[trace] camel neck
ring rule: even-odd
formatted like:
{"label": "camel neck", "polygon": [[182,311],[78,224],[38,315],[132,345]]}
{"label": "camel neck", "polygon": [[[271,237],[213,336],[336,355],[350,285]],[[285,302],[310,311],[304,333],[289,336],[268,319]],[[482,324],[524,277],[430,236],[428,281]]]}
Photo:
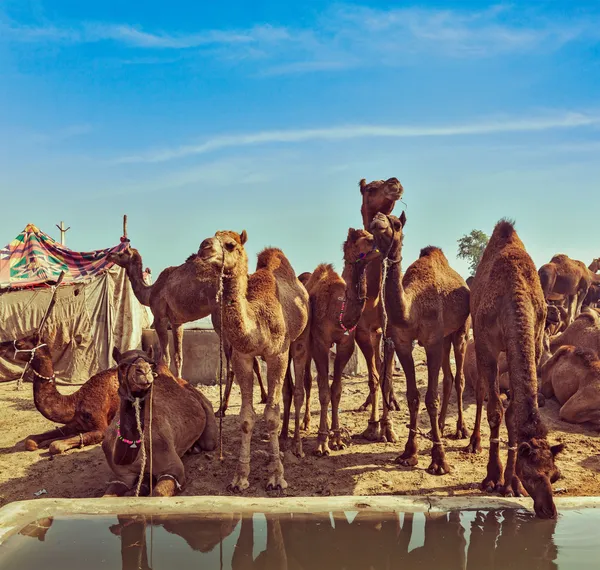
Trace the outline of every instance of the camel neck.
{"label": "camel neck", "polygon": [[254,320],[247,296],[248,292],[248,275],[246,271],[240,274],[229,276],[225,276],[223,280],[223,320],[221,327],[228,340],[235,348],[241,352],[247,353],[251,350],[249,347],[249,342],[252,331],[255,327]]}
{"label": "camel neck", "polygon": [[402,278],[401,259],[401,248],[395,243],[388,254],[387,260],[382,260],[382,266],[387,262],[387,271],[381,270],[385,275],[385,282],[384,286],[385,296],[385,306],[388,317],[392,323],[402,326],[408,322],[409,318],[409,305],[406,293],[403,287]]}
{"label": "camel neck", "polygon": [[126,267],[126,272],[130,280],[134,294],[140,303],[148,307],[150,303],[150,295],[152,290],[152,286],[146,284],[143,277],[142,260],[140,256],[136,255]]}
{"label": "camel neck", "polygon": [[368,266],[364,266],[363,262],[358,263],[345,263],[342,276],[346,284],[345,289],[345,302],[344,311],[342,317],[342,323],[345,329],[351,329],[356,326],[362,314],[365,304],[367,293],[367,289],[365,272]]}
{"label": "camel neck", "polygon": [[[137,426],[137,422],[135,408],[132,402],[125,398],[121,398],[119,414],[119,432],[122,437],[117,439],[115,451],[115,460],[117,464],[122,465],[134,463],[142,443],[135,443],[135,447],[131,447],[131,442],[137,442],[142,438]],[[144,428],[145,400],[140,400],[140,420],[142,432]]]}
{"label": "camel neck", "polygon": [[42,376],[49,378],[54,377],[54,370],[51,355],[47,347],[37,350],[31,362],[31,368],[41,376],[32,373],[33,381],[34,403],[39,412],[47,419],[54,422],[65,424],[73,420],[75,412],[78,391],[70,395],[64,395],[58,392],[54,381],[39,377]]}

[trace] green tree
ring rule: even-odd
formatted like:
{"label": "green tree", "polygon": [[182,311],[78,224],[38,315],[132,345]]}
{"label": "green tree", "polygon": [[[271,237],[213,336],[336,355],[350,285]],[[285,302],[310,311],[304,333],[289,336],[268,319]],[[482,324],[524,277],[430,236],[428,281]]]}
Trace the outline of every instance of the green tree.
{"label": "green tree", "polygon": [[490,238],[482,231],[474,229],[467,235],[462,236],[458,241],[458,250],[457,257],[459,258],[468,260],[471,273],[471,275],[475,275],[478,266],[484,251]]}

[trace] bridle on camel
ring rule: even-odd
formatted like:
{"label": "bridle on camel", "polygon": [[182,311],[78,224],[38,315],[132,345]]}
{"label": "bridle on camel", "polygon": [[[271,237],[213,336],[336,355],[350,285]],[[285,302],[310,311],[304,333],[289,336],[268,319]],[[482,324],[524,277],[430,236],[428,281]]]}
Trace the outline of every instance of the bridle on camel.
{"label": "bridle on camel", "polygon": [[28,361],[25,365],[22,372],[20,377],[17,381],[17,389],[20,389],[22,385],[23,379],[29,367],[31,367],[32,372],[38,377],[51,382],[55,380],[56,374],[54,373],[49,377],[42,375],[33,368],[32,365],[33,359],[34,361],[36,351],[41,348],[48,345],[45,343],[41,343],[36,346],[32,348],[26,349],[19,349],[16,344],[17,340],[13,340],[14,358],[16,361],[16,355],[20,352],[27,352],[32,353]]}

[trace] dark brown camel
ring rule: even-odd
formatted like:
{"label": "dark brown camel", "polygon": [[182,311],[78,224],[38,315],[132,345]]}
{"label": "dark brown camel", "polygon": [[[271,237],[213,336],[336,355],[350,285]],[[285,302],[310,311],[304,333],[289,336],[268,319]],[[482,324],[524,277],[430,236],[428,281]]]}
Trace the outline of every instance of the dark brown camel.
{"label": "dark brown camel", "polygon": [[65,425],[41,434],[29,436],[25,442],[26,449],[30,451],[49,446],[49,452],[53,455],[75,448],[97,444],[103,440],[104,433],[117,411],[119,405],[117,372],[115,368],[102,371],[90,378],[78,391],[68,395],[61,394],[56,387],[51,353],[47,345],[36,334],[18,340],[0,343],[0,356],[24,363],[29,362],[33,379],[33,389],[35,406],[47,420]]}
{"label": "dark brown camel", "polygon": [[[443,444],[441,440],[449,400],[452,388],[455,383],[458,400],[458,417],[455,438],[463,438],[468,436],[463,416],[462,396],[464,387],[463,366],[467,337],[469,310],[469,290],[463,278],[450,267],[441,249],[431,246],[421,250],[419,259],[409,266],[404,276],[401,269],[403,232],[406,218],[403,212],[400,219],[392,215],[376,214],[371,225],[371,230],[388,268],[385,284],[385,305],[389,319],[389,331],[406,378],[407,386],[407,400],[410,413],[409,437],[404,452],[397,460],[403,466],[414,466],[418,465],[418,448],[417,429],[420,397],[416,382],[415,368],[412,352],[414,339],[423,345],[427,354],[428,385],[425,401],[431,424],[433,444],[431,454],[432,460],[428,470],[431,474],[442,475],[449,472],[450,468],[446,462]],[[438,418],[438,386],[440,367],[444,372],[444,393],[441,411]],[[450,367],[450,350],[453,345],[456,364],[456,384]]]}
{"label": "dark brown camel", "polygon": [[[211,264],[207,264],[196,254],[192,255],[181,265],[167,268],[160,273],[155,283],[150,286],[144,281],[141,256],[136,249],[129,247],[120,252],[109,254],[108,260],[125,269],[129,278],[135,295],[139,302],[151,309],[162,355],[167,365],[171,365],[168,342],[168,328],[172,328],[175,356],[176,377],[181,377],[183,362],[183,324],[211,315],[214,328],[220,335],[219,310],[216,298],[219,282],[219,275]],[[234,375],[230,372],[226,380],[226,386],[222,409],[218,410],[217,415],[224,414],[227,408]],[[261,403],[266,403],[267,396],[262,380],[259,363],[255,360],[253,368],[258,380],[261,391]],[[230,363],[231,353],[231,346],[224,337],[223,344],[226,363]]]}
{"label": "dark brown camel", "polygon": [[[382,277],[381,264],[371,263],[367,269],[367,297],[364,309],[356,330],[356,342],[364,356],[368,371],[369,395],[358,411],[364,411],[371,405],[371,412],[368,426],[363,435],[367,440],[396,442],[397,438],[388,420],[389,416],[387,412],[388,404],[395,410],[400,410],[393,390],[394,350],[390,343],[384,343],[384,359],[381,358],[381,340],[384,316],[380,299],[380,292]],[[361,211],[364,230],[370,233],[370,225],[376,213],[390,214],[405,190],[397,178],[391,178],[387,180],[379,180],[368,183],[363,178],[359,184],[362,198]],[[383,417],[379,419],[379,406],[378,391],[380,386],[387,396],[383,400]],[[380,375],[385,367],[385,377],[381,380]]]}
{"label": "dark brown camel", "polygon": [[[488,419],[491,431],[489,461],[482,489],[488,492],[498,491],[509,496],[522,494],[522,484],[533,499],[535,512],[540,518],[555,518],[556,510],[552,495],[552,483],[558,479],[559,471],[555,464],[555,456],[563,449],[563,445],[549,446],[547,439],[547,430],[539,413],[537,398],[538,387],[536,370],[543,348],[543,339],[547,310],[541,285],[534,263],[526,251],[511,222],[503,220],[497,224],[481,259],[471,293],[471,309],[480,384],[488,383]],[[503,475],[499,452],[499,432],[503,414],[498,385],[498,357],[501,351],[506,352],[509,370],[511,399],[506,414],[509,450],[506,469]],[[482,387],[477,389],[478,413],[475,429],[468,450],[475,451],[480,447],[479,434],[480,412],[484,391]]]}
{"label": "dark brown camel", "polygon": [[[181,458],[187,451],[210,451],[215,449],[217,441],[217,426],[212,406],[208,399],[184,380],[175,378],[163,362],[155,363],[151,356],[140,350],[132,350],[122,354],[115,348],[112,354],[117,363],[120,402],[118,420],[113,422],[106,431],[102,447],[108,463],[119,480],[111,482],[104,496],[119,496],[133,493],[140,478],[149,477],[152,464],[152,479],[149,484],[154,486],[153,494],[157,496],[172,496],[185,485],[185,471]],[[135,406],[139,406],[139,428]],[[145,447],[147,459],[139,452]],[[152,453],[152,462],[148,459]]]}

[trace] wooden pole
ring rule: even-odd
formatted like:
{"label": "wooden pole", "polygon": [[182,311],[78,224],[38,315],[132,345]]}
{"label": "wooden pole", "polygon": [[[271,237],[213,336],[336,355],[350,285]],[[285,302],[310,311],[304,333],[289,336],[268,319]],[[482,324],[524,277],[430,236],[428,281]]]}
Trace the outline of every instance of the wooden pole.
{"label": "wooden pole", "polygon": [[58,287],[59,287],[64,277],[64,271],[62,271],[59,276],[56,283],[50,302],[38,329],[37,335],[40,336],[43,328],[55,304],[56,300],[56,296],[58,291]]}
{"label": "wooden pole", "polygon": [[61,245],[65,246],[66,240],[65,235],[67,231],[71,229],[70,227],[66,228],[64,227],[64,223],[65,222],[61,221],[59,226],[57,223],[56,227],[59,229],[60,233],[60,241]]}
{"label": "wooden pole", "polygon": [[127,215],[124,215],[123,218],[123,237],[126,238],[127,238]]}

